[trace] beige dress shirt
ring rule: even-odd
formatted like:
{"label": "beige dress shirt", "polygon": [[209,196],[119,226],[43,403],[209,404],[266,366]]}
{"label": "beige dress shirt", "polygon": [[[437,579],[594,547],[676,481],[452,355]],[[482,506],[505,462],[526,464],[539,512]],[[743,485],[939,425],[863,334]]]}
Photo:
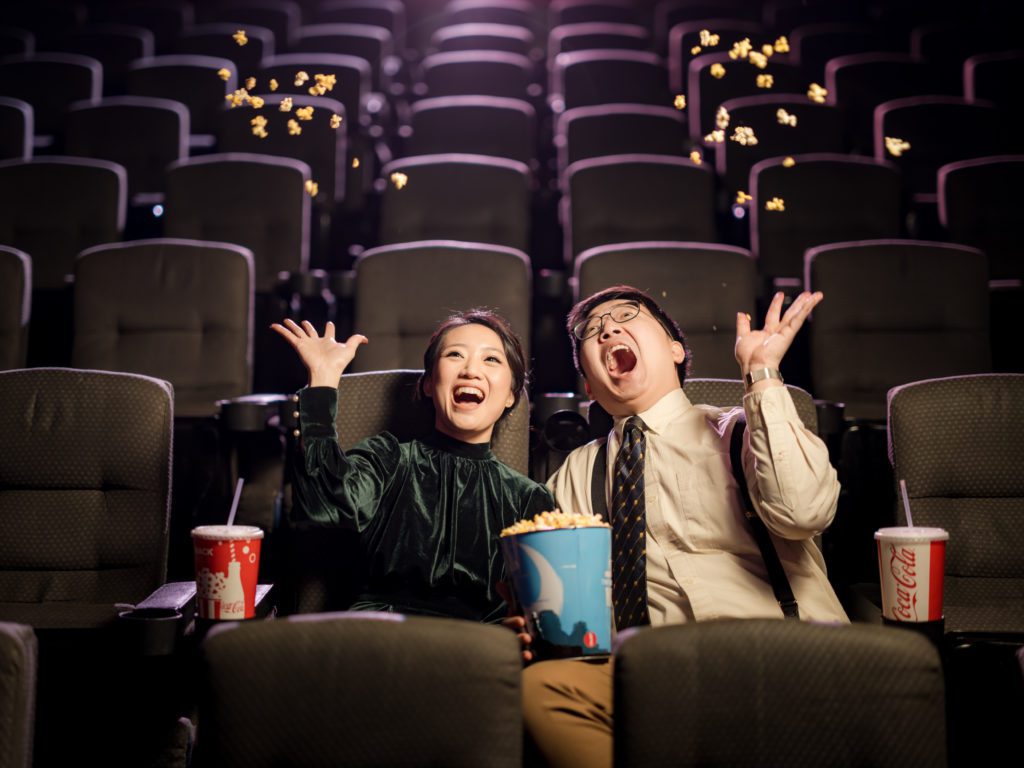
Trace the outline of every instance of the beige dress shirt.
{"label": "beige dress shirt", "polygon": [[[653,625],[720,618],[781,617],[760,552],[744,514],[742,500],[732,473],[729,450],[731,431],[739,411],[694,404],[677,388],[640,416],[646,425],[645,490],[649,611]],[[744,472],[755,507],[771,533],[804,620],[849,621],[826,577],[825,563],[813,537],[829,525],[836,509],[840,488],[824,443],[802,425],[786,387],[773,387],[745,396],[743,406],[748,424],[743,453]],[[591,513],[591,475],[601,441],[594,441],[572,452],[548,482],[562,512]],[[620,417],[607,439],[609,509],[614,463],[626,417]]]}

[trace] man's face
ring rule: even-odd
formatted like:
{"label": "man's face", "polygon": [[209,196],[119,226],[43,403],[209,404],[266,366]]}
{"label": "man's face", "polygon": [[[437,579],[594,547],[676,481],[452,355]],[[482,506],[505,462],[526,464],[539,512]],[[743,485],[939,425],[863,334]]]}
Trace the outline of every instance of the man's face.
{"label": "man's face", "polygon": [[[614,321],[610,315],[603,318],[603,326],[598,334],[580,342],[580,361],[591,396],[612,416],[634,415],[647,410],[666,394],[680,386],[676,366],[684,361],[685,354],[682,344],[672,339],[664,328],[641,303],[639,315],[622,323]],[[622,298],[599,304],[588,314],[588,318],[597,318],[615,307],[632,303]]]}

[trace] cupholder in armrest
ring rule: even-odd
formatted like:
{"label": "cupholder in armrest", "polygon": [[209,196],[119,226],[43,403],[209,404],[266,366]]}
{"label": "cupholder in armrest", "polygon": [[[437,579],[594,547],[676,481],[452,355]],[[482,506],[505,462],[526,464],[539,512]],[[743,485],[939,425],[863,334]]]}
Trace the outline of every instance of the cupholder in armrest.
{"label": "cupholder in armrest", "polygon": [[179,640],[183,634],[183,617],[181,612],[172,608],[137,608],[119,612],[118,629],[125,648],[128,652],[146,656],[159,656],[173,654]]}

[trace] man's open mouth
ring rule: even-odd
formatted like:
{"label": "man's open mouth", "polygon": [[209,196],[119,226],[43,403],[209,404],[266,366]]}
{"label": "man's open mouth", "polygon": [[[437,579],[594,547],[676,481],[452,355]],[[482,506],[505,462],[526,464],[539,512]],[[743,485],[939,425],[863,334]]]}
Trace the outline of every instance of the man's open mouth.
{"label": "man's open mouth", "polygon": [[479,388],[468,386],[460,386],[455,389],[453,394],[454,400],[457,404],[479,404],[483,402],[484,398],[484,393]]}
{"label": "man's open mouth", "polygon": [[624,344],[616,344],[607,351],[606,358],[606,367],[610,373],[625,374],[633,370],[637,362],[637,358],[633,350]]}

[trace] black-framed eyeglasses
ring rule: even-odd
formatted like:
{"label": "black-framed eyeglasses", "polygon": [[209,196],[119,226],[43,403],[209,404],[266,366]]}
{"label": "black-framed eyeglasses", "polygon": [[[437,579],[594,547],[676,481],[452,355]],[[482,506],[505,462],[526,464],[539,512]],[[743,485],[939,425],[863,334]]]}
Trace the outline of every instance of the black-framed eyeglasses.
{"label": "black-framed eyeglasses", "polygon": [[641,311],[641,306],[636,302],[630,301],[614,306],[608,311],[599,315],[592,316],[576,324],[573,328],[573,334],[578,340],[583,341],[599,334],[603,328],[606,316],[618,323],[625,323],[637,317]]}

